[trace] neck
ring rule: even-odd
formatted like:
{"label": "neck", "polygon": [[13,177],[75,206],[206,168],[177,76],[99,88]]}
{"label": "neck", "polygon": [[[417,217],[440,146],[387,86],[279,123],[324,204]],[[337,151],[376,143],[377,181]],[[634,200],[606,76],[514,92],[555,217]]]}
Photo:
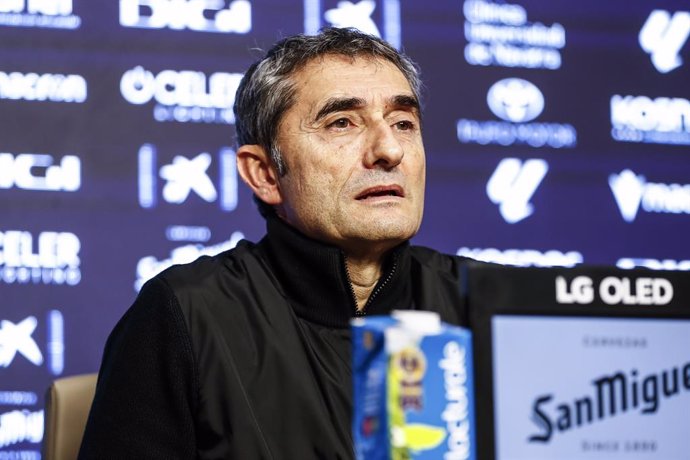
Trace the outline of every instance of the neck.
{"label": "neck", "polygon": [[383,273],[383,267],[384,255],[359,257],[348,254],[345,259],[350,282],[354,293],[358,311],[362,311],[377,283]]}

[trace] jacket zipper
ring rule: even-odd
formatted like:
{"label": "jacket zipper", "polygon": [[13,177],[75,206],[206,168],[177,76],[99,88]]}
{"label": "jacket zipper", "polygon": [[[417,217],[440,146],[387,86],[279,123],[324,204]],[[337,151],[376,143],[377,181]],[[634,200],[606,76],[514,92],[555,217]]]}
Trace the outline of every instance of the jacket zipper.
{"label": "jacket zipper", "polygon": [[346,256],[343,256],[343,263],[349,289],[354,308],[355,314],[357,317],[361,316],[365,316],[364,310],[360,311],[357,307],[357,300],[355,292],[352,284]]}
{"label": "jacket zipper", "polygon": [[355,316],[358,317],[366,316],[368,307],[373,303],[373,301],[386,286],[395,274],[397,267],[397,257],[394,256],[394,259],[390,270],[384,280],[377,285],[362,309],[361,311],[357,307],[357,301],[353,286],[351,281],[350,274],[345,257],[343,258],[345,271],[355,309]]}

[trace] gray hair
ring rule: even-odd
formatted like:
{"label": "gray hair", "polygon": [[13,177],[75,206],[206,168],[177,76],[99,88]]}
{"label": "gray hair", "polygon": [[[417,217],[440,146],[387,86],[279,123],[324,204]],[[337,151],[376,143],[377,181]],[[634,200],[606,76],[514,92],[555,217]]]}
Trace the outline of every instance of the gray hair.
{"label": "gray hair", "polygon": [[407,80],[415,97],[420,101],[421,82],[417,66],[406,56],[378,37],[366,34],[352,28],[325,28],[317,35],[310,36],[301,34],[286,38],[275,44],[266,54],[264,58],[254,63],[245,74],[239,85],[236,95],[234,107],[237,141],[239,145],[250,144],[260,145],[268,152],[279,175],[283,176],[287,172],[285,164],[277,145],[278,128],[283,115],[294,103],[296,90],[291,76],[313,59],[327,55],[341,55],[353,58],[364,56],[383,59],[391,62],[398,68]]}

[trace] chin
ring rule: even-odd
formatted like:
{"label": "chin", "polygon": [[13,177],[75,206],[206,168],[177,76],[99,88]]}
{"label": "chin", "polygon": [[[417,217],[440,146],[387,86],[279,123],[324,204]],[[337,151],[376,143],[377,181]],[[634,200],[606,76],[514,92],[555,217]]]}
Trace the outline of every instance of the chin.
{"label": "chin", "polygon": [[371,222],[367,227],[365,238],[374,241],[380,241],[378,242],[389,241],[395,245],[396,245],[412,238],[418,231],[419,225],[408,221],[409,222]]}

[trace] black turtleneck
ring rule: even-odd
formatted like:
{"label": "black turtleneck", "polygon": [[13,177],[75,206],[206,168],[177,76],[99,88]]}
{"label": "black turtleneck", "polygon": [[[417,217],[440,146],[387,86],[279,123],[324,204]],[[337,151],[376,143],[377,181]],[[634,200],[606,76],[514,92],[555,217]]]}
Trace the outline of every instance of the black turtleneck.
{"label": "black turtleneck", "polygon": [[[353,458],[351,429],[352,387],[349,320],[357,313],[342,250],[308,238],[276,218],[268,218],[268,234],[258,245],[245,241],[232,250],[188,264],[171,267],[145,284],[137,299],[112,332],[106,346],[95,396],[79,459],[137,458],[158,459],[200,459],[349,460]],[[388,313],[393,309],[419,308],[438,312],[446,323],[466,324],[463,289],[465,261],[405,243],[391,250],[382,275],[364,311],[368,315]]]}
{"label": "black turtleneck", "polygon": [[287,224],[277,217],[271,216],[267,220],[267,235],[258,245],[286,293],[290,303],[299,317],[325,326],[342,328],[349,327],[349,321],[353,316],[388,314],[394,309],[411,309],[413,304],[410,277],[410,263],[409,244],[406,242],[391,250],[383,267],[383,273],[362,312],[357,312],[355,298],[345,262],[345,254],[341,249],[309,238]]}

